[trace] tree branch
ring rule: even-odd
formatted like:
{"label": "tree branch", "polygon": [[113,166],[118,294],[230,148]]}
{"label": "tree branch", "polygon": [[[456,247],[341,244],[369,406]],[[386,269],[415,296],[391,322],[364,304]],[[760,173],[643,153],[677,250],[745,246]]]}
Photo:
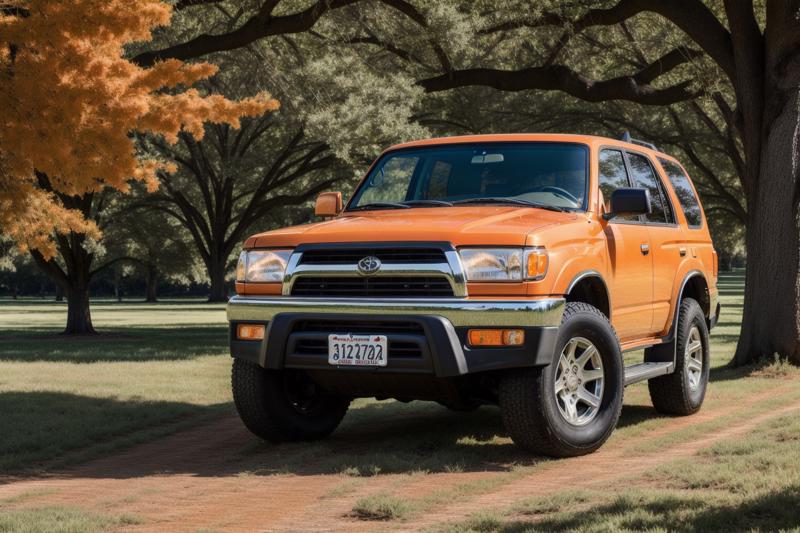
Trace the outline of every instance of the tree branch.
{"label": "tree branch", "polygon": [[688,49],[675,49],[644,68],[634,75],[619,77],[603,81],[591,80],[563,65],[554,65],[534,67],[513,71],[490,69],[472,69],[458,70],[439,76],[421,80],[417,82],[428,92],[437,92],[465,86],[486,86],[505,91],[540,90],[559,90],[586,101],[595,102],[613,100],[626,100],[646,105],[664,105],[693,99],[698,94],[691,90],[689,80],[666,88],[656,88],[648,84],[653,80],[697,56],[699,52]]}
{"label": "tree branch", "polygon": [[[307,9],[286,15],[276,16],[270,15],[280,0],[265,0],[258,13],[250,18],[239,27],[229,32],[215,35],[202,34],[185,42],[161,49],[144,52],[134,57],[133,62],[144,67],[152,66],[156,61],[172,58],[184,60],[203,56],[210,53],[241,48],[261,38],[298,33],[311,29],[322,16],[329,12],[363,1],[364,0],[318,0]],[[419,24],[424,23],[424,18],[414,7],[403,0],[379,0],[384,4],[400,11]],[[215,0],[182,0],[185,6],[211,3]]]}

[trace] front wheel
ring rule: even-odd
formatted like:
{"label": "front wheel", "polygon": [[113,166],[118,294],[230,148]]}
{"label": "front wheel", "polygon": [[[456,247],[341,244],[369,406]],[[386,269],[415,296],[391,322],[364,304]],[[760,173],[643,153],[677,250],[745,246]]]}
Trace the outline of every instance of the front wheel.
{"label": "front wheel", "polygon": [[332,433],[338,426],[349,407],[350,399],[329,394],[319,388],[304,372],[295,370],[267,370],[247,361],[234,359],[232,373],[232,388],[235,406],[246,427],[257,436],[272,442],[278,442],[321,439]]}
{"label": "front wheel", "polygon": [[614,430],[621,411],[624,387],[624,369],[618,339],[608,319],[597,309],[585,303],[567,303],[559,332],[554,362],[546,367],[527,369],[509,374],[500,383],[499,398],[504,424],[514,442],[524,448],[534,452],[557,457],[577,456],[593,452],[605,442]]}

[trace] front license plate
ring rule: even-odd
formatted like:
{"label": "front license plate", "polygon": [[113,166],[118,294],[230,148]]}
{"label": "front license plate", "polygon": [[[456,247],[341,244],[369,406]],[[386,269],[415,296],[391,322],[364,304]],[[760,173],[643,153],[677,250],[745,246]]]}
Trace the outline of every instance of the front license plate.
{"label": "front license plate", "polygon": [[387,337],[382,335],[362,335],[340,334],[330,334],[328,338],[328,360],[330,365],[369,366],[387,366]]}

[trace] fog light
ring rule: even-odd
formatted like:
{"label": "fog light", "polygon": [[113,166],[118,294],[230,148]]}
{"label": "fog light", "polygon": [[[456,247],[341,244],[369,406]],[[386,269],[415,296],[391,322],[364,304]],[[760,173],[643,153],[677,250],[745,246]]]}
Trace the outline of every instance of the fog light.
{"label": "fog light", "polygon": [[524,330],[518,329],[513,329],[509,330],[503,330],[503,345],[520,345],[524,344]]}
{"label": "fog light", "polygon": [[256,324],[239,324],[237,327],[237,338],[241,340],[261,340],[264,338],[265,326]]}
{"label": "fog light", "polygon": [[520,329],[472,329],[468,331],[468,340],[470,345],[475,346],[516,346],[524,344],[524,330]]}

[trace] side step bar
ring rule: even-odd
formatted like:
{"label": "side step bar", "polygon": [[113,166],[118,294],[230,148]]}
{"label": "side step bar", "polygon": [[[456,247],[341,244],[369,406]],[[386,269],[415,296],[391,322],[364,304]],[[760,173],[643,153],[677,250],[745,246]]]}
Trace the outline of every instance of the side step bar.
{"label": "side step bar", "polygon": [[648,380],[652,378],[667,374],[672,373],[674,364],[671,362],[650,362],[631,365],[624,368],[625,386],[642,381]]}

